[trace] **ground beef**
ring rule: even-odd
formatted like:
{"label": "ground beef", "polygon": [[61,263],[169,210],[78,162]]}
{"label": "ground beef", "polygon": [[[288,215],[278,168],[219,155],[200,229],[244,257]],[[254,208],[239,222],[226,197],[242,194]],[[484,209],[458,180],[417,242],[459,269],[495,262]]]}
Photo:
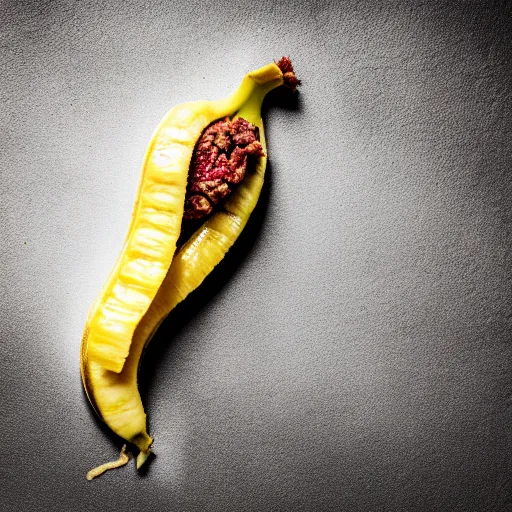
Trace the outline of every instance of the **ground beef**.
{"label": "ground beef", "polygon": [[233,191],[234,187],[244,178],[250,159],[264,155],[256,127],[242,118],[238,118],[232,121],[227,117],[210,125],[204,132],[195,148],[189,173],[189,177],[185,203],[184,220],[199,220],[210,214],[215,206]]}

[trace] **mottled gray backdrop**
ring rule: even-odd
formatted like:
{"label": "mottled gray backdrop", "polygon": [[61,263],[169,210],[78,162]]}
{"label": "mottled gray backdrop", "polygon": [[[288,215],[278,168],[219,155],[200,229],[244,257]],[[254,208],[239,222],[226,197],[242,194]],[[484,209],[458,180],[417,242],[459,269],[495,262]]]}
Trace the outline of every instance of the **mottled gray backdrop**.
{"label": "mottled gray backdrop", "polygon": [[[512,138],[512,2],[370,0],[301,2],[119,1],[0,0],[0,248],[0,368],[1,430],[0,499],[2,511],[22,511],[497,511],[512,510]],[[249,231],[225,264],[165,325],[147,354],[141,380],[156,456],[142,476],[132,465],[87,483],[85,473],[94,466],[117,456],[120,445],[96,421],[82,392],[79,371],[79,345],[86,314],[120,250],[127,228],[145,147],[158,121],[171,106],[188,100],[225,97],[237,85],[244,73],[283,55],[291,56],[303,84],[297,99],[277,92],[267,102],[270,180]]]}

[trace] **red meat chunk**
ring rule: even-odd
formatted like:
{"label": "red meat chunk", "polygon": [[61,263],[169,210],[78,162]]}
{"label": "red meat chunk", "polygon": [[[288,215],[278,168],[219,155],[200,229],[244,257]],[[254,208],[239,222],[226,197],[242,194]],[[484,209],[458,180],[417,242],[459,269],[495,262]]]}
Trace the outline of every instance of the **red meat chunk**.
{"label": "red meat chunk", "polygon": [[204,132],[197,145],[192,158],[185,204],[184,220],[198,220],[210,214],[215,206],[232,192],[236,185],[241,182],[245,175],[250,160],[264,155],[263,149],[259,140],[257,128],[243,118],[238,118],[233,121],[226,118],[210,124]]}

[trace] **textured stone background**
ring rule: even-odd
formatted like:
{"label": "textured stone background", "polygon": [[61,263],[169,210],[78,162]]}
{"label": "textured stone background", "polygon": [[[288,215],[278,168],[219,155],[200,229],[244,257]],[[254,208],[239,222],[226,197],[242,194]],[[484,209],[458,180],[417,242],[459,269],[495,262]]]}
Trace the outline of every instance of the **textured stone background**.
{"label": "textured stone background", "polygon": [[[314,2],[106,1],[0,1],[0,166],[1,176],[0,351],[1,509],[8,511],[152,511],[512,511],[512,288],[511,284],[512,176],[512,9],[511,2],[320,1]],[[168,321],[147,355],[141,379],[157,456],[141,477],[132,465],[89,483],[84,476],[93,466],[116,457],[120,446],[97,423],[82,392],[79,371],[79,345],[86,314],[117,256],[127,228],[145,147],[158,121],[171,106],[192,99],[225,97],[245,73],[284,54],[291,55],[303,85],[297,100],[278,94],[269,100],[267,118],[271,178],[259,213],[242,243],[205,287]]]}

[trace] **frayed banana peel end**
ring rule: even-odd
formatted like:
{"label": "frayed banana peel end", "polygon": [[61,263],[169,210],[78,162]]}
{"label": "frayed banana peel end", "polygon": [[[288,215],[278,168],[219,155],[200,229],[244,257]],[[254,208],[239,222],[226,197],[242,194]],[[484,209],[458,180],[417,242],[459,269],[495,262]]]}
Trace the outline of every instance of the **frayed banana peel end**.
{"label": "frayed banana peel end", "polygon": [[129,454],[126,451],[126,444],[122,447],[119,458],[115,461],[105,463],[89,471],[86,476],[87,480],[91,480],[101,475],[108,470],[117,468],[121,467],[125,465],[129,462],[130,458]]}
{"label": "frayed banana peel end", "polygon": [[[130,454],[126,450],[127,447],[126,444],[122,447],[119,458],[117,460],[105,463],[89,471],[86,476],[87,480],[90,481],[104,473],[109,470],[119,468],[127,464],[131,458]],[[136,458],[136,467],[138,471],[145,463],[148,459],[152,451],[149,448],[145,451],[140,451]]]}

